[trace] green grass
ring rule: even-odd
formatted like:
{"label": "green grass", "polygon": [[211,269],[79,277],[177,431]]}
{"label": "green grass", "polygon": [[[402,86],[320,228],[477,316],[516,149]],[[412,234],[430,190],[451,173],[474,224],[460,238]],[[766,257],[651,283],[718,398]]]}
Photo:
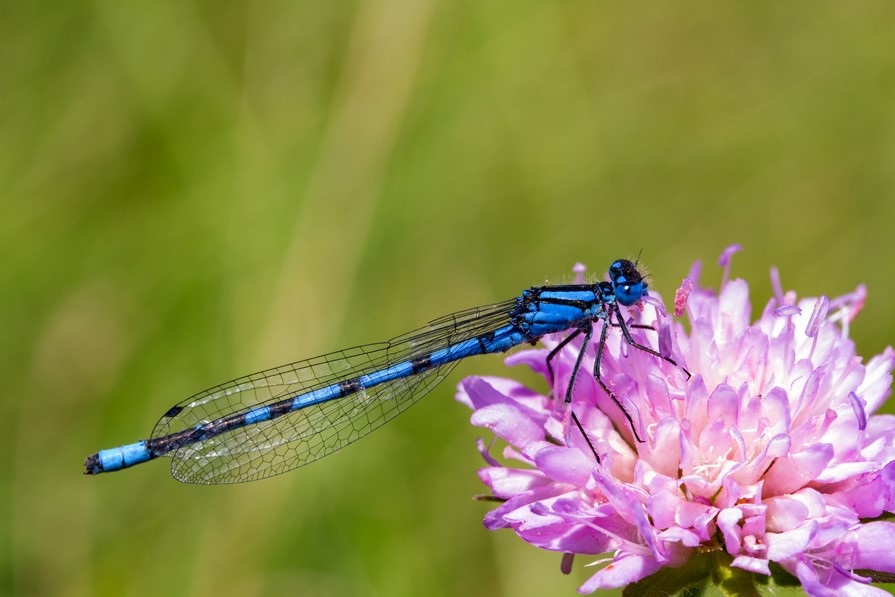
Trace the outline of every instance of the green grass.
{"label": "green grass", "polygon": [[584,1],[151,2],[9,3],[0,15],[0,368],[4,380],[0,410],[0,595],[466,595],[570,595],[589,573],[580,557],[570,578],[559,574],[560,556],[526,547],[510,533],[486,533],[475,468],[480,464],[466,410],[452,400],[453,385],[465,374],[499,372],[498,357],[466,363],[422,404],[361,444],[299,472],[243,487],[200,488],[174,483],[162,462],[100,479],[80,475],[82,458],[95,450],[146,437],[160,413],[189,394],[242,373],[405,332],[451,310],[507,298],[528,285],[567,279],[576,260],[599,272],[615,257],[642,254],[659,292],[669,298],[694,259],[703,259],[708,281],[721,278],[712,262],[725,245],[740,242],[733,272],[750,280],[757,311],[769,297],[768,267],[779,265],[786,289],[835,295],[867,282],[870,301],[852,331],[860,354],[870,357],[892,341],[895,328],[895,109],[895,10],[888,2],[599,5]]}

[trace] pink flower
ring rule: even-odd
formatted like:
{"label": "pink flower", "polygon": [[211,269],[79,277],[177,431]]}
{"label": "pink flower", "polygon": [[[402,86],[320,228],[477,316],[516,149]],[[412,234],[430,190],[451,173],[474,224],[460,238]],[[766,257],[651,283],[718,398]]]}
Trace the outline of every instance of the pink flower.
{"label": "pink flower", "polygon": [[[611,554],[610,561],[578,590],[586,592],[638,583],[643,588],[661,577],[663,590],[672,593],[710,576],[747,584],[799,582],[809,595],[889,595],[869,582],[891,578],[895,570],[895,524],[881,519],[895,511],[895,415],[874,414],[890,394],[895,353],[890,347],[864,364],[846,331],[867,295],[863,287],[844,297],[797,299],[795,293],[781,291],[777,271],[772,272],[775,295],[753,323],[747,282],[728,276],[733,246],[721,256],[725,274],[720,293],[698,287],[699,267],[695,265],[676,296],[676,309],[688,313],[690,328],[670,320],[661,301],[649,297],[628,312],[632,323],[653,326],[657,331],[634,329],[636,339],[683,364],[689,372],[627,345],[618,330],[611,329],[602,360],[602,376],[634,420],[639,443],[620,408],[600,388],[591,375],[596,347],[589,348],[574,388],[572,406],[600,459],[573,425],[563,397],[581,342],[571,341],[552,362],[555,374],[549,396],[506,378],[469,377],[460,384],[457,399],[473,409],[472,424],[488,428],[506,443],[500,463],[480,441],[479,448],[488,464],[478,474],[500,505],[485,516],[486,529],[509,528],[531,545],[568,554]],[[507,365],[525,364],[548,379],[545,357],[563,336],[543,337],[543,347],[509,355]]]}

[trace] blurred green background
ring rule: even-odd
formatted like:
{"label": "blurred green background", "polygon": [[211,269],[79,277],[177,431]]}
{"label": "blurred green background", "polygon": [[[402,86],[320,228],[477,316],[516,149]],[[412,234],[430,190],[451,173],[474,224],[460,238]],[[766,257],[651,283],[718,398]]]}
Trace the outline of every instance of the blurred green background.
{"label": "blurred green background", "polygon": [[721,278],[714,261],[726,244],[743,243],[733,273],[749,279],[758,312],[769,296],[768,267],[779,265],[785,287],[806,294],[841,294],[864,282],[870,287],[867,308],[852,328],[859,352],[868,358],[893,341],[895,326],[895,36],[891,35],[895,6],[887,2],[630,3],[400,0],[118,3],[7,2],[0,11],[0,368],[5,381],[0,404],[0,595],[489,595],[570,595],[591,572],[580,557],[571,577],[559,574],[560,555],[531,549],[508,532],[487,533],[480,521],[491,505],[470,499],[485,490],[474,473],[481,462],[466,409],[453,401],[454,386],[464,375],[502,372],[499,357],[465,363],[425,401],[377,433],[321,463],[261,483],[211,488],[181,485],[169,478],[165,461],[97,479],[80,475],[86,454],[145,437],[166,408],[198,390],[254,370],[396,335],[453,310],[507,298],[528,285],[568,280],[576,260],[600,273],[614,257],[642,254],[656,290],[669,298],[694,260],[701,259],[710,284]]}

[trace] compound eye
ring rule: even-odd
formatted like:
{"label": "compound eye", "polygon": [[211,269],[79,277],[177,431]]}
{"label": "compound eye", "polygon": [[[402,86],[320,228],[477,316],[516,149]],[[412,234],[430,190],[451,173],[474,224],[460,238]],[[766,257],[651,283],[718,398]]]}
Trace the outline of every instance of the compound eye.
{"label": "compound eye", "polygon": [[615,287],[615,294],[618,302],[624,306],[631,306],[638,302],[644,295],[645,291],[643,282],[638,282],[635,284],[620,284]]}

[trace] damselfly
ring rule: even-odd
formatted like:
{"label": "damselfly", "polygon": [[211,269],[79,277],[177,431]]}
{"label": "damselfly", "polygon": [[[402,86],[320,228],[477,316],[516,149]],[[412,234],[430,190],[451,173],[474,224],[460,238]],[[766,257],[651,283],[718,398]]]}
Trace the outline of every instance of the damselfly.
{"label": "damselfly", "polygon": [[[181,481],[193,483],[236,483],[269,477],[305,465],[340,449],[394,418],[443,380],[461,359],[476,355],[504,352],[523,343],[534,343],[547,334],[571,331],[546,357],[551,376],[550,362],[571,340],[583,334],[583,342],[563,398],[570,409],[574,383],[597,322],[602,322],[593,371],[595,379],[621,410],[639,442],[640,438],[628,412],[600,376],[600,363],[610,327],[618,328],[627,344],[677,366],[676,360],[634,340],[630,327],[650,327],[627,324],[619,306],[632,307],[648,295],[648,287],[635,263],[621,258],[610,265],[608,282],[532,287],[512,300],[462,311],[435,320],[426,327],[385,342],[351,348],[249,375],[198,393],[169,409],[156,425],[149,439],[99,452],[85,459],[86,474],[96,474],[124,469],[162,456],[172,457],[172,476]],[[599,456],[573,411],[570,415],[599,462]]]}

